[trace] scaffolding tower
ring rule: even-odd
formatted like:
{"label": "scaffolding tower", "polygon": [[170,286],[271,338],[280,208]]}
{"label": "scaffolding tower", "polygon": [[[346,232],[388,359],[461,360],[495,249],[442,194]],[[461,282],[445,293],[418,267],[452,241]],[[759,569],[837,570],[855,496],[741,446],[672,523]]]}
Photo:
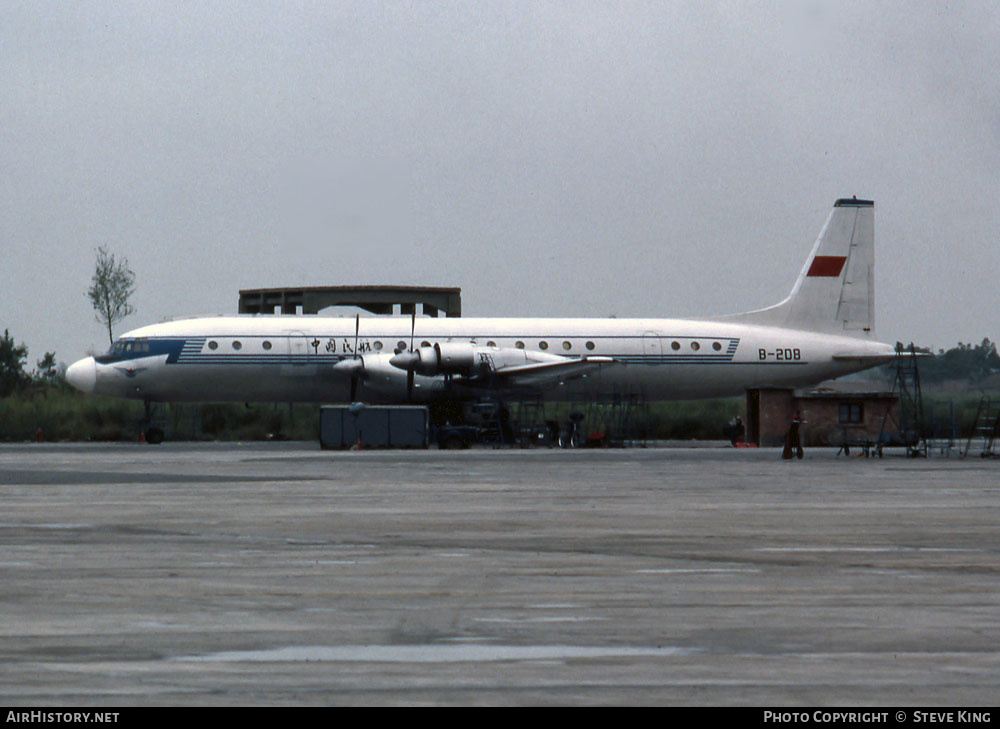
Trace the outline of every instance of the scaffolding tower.
{"label": "scaffolding tower", "polygon": [[648,409],[644,398],[636,393],[623,393],[612,392],[600,394],[594,399],[589,401],[586,413],[586,421],[591,434],[603,440],[604,445],[619,447],[645,447],[648,417]]}
{"label": "scaffolding tower", "polygon": [[917,354],[915,348],[911,343],[909,352],[898,348],[894,362],[889,366],[893,373],[892,392],[899,397],[899,409],[887,411],[882,422],[879,439],[879,451],[886,445],[900,445],[905,447],[909,456],[927,456],[928,452],[927,432],[920,381]]}
{"label": "scaffolding tower", "polygon": [[584,447],[646,447],[648,434],[648,408],[644,397],[638,393],[605,392],[596,395],[569,390],[557,401],[547,401],[536,393],[522,393],[519,397],[507,399],[487,398],[476,404],[475,408],[483,429],[483,441],[494,442],[498,445]]}
{"label": "scaffolding tower", "polygon": [[978,406],[973,428],[965,445],[962,455],[967,457],[973,447],[974,443],[981,445],[979,456],[985,458],[1000,455],[993,450],[997,439],[1000,435],[1000,401],[983,395]]}
{"label": "scaffolding tower", "polygon": [[937,452],[941,455],[950,456],[953,450],[961,452],[961,436],[953,400],[930,402],[928,447],[930,452]]}

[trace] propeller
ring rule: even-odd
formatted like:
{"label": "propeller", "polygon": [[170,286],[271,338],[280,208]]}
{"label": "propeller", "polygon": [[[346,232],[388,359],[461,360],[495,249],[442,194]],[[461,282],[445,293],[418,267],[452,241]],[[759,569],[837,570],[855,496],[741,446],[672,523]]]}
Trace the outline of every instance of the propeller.
{"label": "propeller", "polygon": [[333,369],[344,374],[349,374],[351,378],[350,393],[350,401],[355,403],[359,381],[364,369],[364,361],[359,356],[358,351],[359,316],[356,316],[356,325],[355,340],[353,356],[351,359],[343,359],[334,365]]}
{"label": "propeller", "polygon": [[415,369],[420,360],[420,354],[414,350],[415,322],[416,313],[414,309],[411,313],[411,333],[409,350],[404,352],[397,350],[395,354],[390,360],[391,366],[407,371],[407,394],[408,400],[412,400],[412,395],[414,387]]}
{"label": "propeller", "polygon": [[[407,396],[408,400],[412,400],[412,394],[414,386],[414,382],[415,372],[413,367],[410,367],[407,372]],[[415,307],[411,313],[411,327],[410,352],[413,352],[416,312]]]}
{"label": "propeller", "polygon": [[[350,399],[352,403],[356,401],[357,388],[360,372],[363,366],[363,361],[360,366],[355,365],[352,375],[351,382],[351,388]],[[360,319],[359,314],[356,314],[356,325],[355,338],[353,352],[354,356],[353,358],[356,363],[359,359],[358,348],[359,331]]]}

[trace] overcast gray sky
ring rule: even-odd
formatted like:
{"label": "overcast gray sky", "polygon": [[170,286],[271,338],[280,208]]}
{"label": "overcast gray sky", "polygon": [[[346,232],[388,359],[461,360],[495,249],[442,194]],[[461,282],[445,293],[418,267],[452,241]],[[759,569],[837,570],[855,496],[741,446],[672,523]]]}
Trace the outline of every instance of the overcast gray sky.
{"label": "overcast gray sky", "polygon": [[85,295],[99,244],[127,257],[137,276],[136,309],[118,331],[184,314],[236,313],[239,288],[293,285],[393,284],[461,286],[466,316],[698,316],[760,308],[786,296],[835,198],[854,195],[876,200],[876,321],[879,338],[947,347],[1000,333],[1000,5],[980,2],[371,2],[2,2],[0,16],[0,326],[29,345],[31,365],[48,350],[67,363],[108,343]]}

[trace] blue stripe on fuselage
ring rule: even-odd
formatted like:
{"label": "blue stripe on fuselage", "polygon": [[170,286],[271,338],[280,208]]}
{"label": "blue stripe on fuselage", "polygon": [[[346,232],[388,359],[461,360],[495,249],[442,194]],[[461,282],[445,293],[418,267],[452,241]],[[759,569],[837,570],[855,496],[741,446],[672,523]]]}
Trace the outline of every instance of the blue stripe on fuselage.
{"label": "blue stripe on fuselage", "polygon": [[[176,362],[182,350],[187,342],[194,341],[183,338],[150,338],[141,341],[129,351],[122,351],[114,353],[108,353],[95,357],[95,361],[104,365],[144,358],[167,355],[167,363]],[[199,349],[205,338],[200,338]]]}

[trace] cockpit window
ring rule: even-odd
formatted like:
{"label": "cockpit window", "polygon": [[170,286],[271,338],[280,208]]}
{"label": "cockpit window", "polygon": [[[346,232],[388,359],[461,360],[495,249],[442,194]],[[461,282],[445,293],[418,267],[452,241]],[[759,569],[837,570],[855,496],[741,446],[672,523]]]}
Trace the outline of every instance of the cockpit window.
{"label": "cockpit window", "polygon": [[125,354],[140,353],[149,353],[151,349],[148,339],[144,338],[140,338],[134,339],[131,338],[127,339],[118,339],[111,347],[108,354],[112,356],[121,356]]}

